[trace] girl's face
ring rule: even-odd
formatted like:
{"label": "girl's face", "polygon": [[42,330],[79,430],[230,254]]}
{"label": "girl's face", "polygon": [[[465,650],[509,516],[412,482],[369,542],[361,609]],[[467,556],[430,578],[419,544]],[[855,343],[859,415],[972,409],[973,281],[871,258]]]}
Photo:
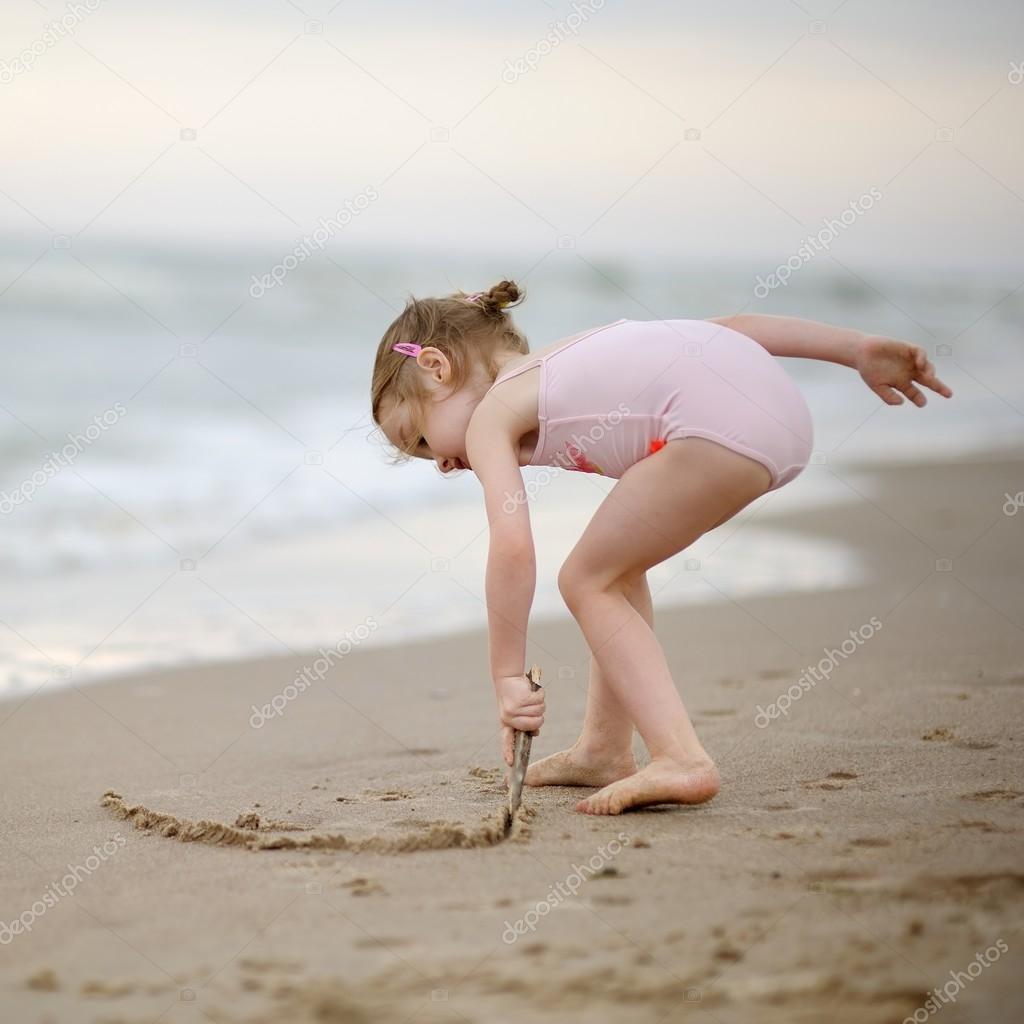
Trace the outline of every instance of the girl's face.
{"label": "girl's face", "polygon": [[417,371],[427,392],[425,418],[417,437],[408,406],[390,399],[382,403],[380,426],[391,443],[400,446],[419,440],[419,445],[413,454],[417,457],[435,461],[441,472],[446,474],[458,469],[471,468],[466,457],[465,440],[470,420],[486,389],[486,382],[478,381],[474,373],[455,393],[450,389],[451,366],[446,356],[436,348],[426,346],[415,359]]}

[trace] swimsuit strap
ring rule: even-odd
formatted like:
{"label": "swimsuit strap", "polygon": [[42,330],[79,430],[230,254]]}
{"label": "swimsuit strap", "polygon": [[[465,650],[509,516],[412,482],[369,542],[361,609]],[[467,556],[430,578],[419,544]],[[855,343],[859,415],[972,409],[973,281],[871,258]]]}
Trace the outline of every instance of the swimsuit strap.
{"label": "swimsuit strap", "polygon": [[530,368],[543,362],[544,356],[535,356],[522,365],[506,373],[499,374],[495,379],[488,391],[504,380],[509,379]]}

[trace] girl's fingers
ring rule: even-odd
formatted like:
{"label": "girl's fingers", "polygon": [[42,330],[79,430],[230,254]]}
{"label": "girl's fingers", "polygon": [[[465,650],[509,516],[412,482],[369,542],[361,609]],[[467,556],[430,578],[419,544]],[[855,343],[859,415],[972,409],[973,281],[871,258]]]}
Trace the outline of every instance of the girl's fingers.
{"label": "girl's fingers", "polygon": [[529,732],[538,730],[543,723],[543,716],[522,716],[511,719],[511,727],[520,731]]}
{"label": "girl's fingers", "polygon": [[923,407],[927,404],[927,400],[923,393],[914,384],[910,383],[903,390],[906,395],[913,403],[919,407]]}
{"label": "girl's fingers", "polygon": [[915,352],[915,361],[916,371],[913,376],[918,382],[947,398],[953,396],[950,388],[936,377],[934,365],[928,358],[924,348],[916,347]]}
{"label": "girl's fingers", "polygon": [[518,713],[535,713],[542,712],[545,706],[545,702],[542,700],[519,704],[514,710]]}
{"label": "girl's fingers", "polygon": [[[525,722],[532,722],[537,723],[543,720],[544,714],[540,709],[536,711],[521,711],[516,713],[511,720],[512,723]],[[515,728],[521,728],[516,723]]]}
{"label": "girl's fingers", "polygon": [[937,378],[934,373],[934,367],[929,363],[925,369],[917,377],[918,382],[926,386],[945,397],[951,397],[952,393],[951,389]]}
{"label": "girl's fingers", "polygon": [[881,384],[872,389],[883,399],[883,401],[890,405],[898,405],[903,404],[903,399],[895,389],[888,385]]}

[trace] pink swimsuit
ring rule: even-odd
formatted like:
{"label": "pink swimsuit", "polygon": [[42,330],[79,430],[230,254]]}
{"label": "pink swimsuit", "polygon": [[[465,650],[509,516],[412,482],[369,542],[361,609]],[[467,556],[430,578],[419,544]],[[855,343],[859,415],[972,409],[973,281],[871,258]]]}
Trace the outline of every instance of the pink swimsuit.
{"label": "pink swimsuit", "polygon": [[620,478],[631,465],[660,448],[667,440],[692,436],[710,439],[766,465],[772,476],[771,491],[794,479],[808,463],[813,439],[811,415],[801,392],[776,359],[756,341],[728,327],[702,320],[639,321],[624,319],[594,329],[547,354],[533,358],[496,379],[492,387],[536,365],[541,366],[538,399],[539,437],[530,466],[548,465]]}

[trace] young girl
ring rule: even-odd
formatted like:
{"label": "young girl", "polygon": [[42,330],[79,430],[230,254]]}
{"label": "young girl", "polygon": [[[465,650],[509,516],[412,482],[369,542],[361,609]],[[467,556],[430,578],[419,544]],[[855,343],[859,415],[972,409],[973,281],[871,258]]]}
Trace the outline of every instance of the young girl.
{"label": "young girl", "polygon": [[[801,473],[810,456],[813,436],[810,413],[801,393],[774,356],[823,359],[853,368],[886,404],[927,404],[916,382],[948,398],[953,392],[937,378],[924,350],[902,341],[788,317],[742,314],[707,320],[617,320],[556,342],[534,354],[504,309],[523,297],[515,283],[506,280],[485,292],[411,301],[385,333],[376,355],[372,383],[372,416],[403,462],[411,456],[432,460],[443,473],[470,468],[482,483],[490,532],[486,579],[490,666],[503,733],[503,757],[511,765],[514,729],[538,733],[544,717],[544,689],[533,692],[525,673],[528,616],[535,588],[535,557],[521,466],[548,465],[617,479],[560,570],[557,583],[593,654],[584,728],[574,746],[531,765],[526,784],[601,787],[577,804],[577,811],[616,815],[627,808],[660,803],[701,803],[719,790],[718,770],[696,735],[655,634],[646,570],[682,551],[763,494],[785,485]],[[631,750],[634,726],[648,747],[651,762],[639,772]]]}

